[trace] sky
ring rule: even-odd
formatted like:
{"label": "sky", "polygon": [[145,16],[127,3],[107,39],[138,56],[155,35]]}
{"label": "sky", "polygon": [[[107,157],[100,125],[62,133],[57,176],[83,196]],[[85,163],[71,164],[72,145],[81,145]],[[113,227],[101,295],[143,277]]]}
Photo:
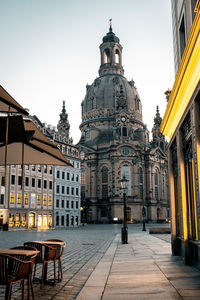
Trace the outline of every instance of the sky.
{"label": "sky", "polygon": [[120,40],[120,44],[123,46],[122,63],[125,71],[124,76],[129,80],[134,79],[143,107],[143,121],[151,132],[157,104],[159,106],[161,117],[163,117],[167,102],[164,93],[168,88],[172,89],[174,78],[174,71],[171,12],[171,0],[27,0],[0,0],[0,35],[1,39],[0,56],[0,84],[24,107],[29,109],[29,113],[38,117],[41,122],[57,126],[62,107],[63,100],[65,100],[70,126],[70,135],[75,143],[79,142],[80,134],[79,126],[81,122],[81,103],[85,96],[87,84],[91,84],[98,75],[98,71],[100,64],[100,54],[99,47],[103,38],[109,30],[109,19],[112,18],[113,31]]}

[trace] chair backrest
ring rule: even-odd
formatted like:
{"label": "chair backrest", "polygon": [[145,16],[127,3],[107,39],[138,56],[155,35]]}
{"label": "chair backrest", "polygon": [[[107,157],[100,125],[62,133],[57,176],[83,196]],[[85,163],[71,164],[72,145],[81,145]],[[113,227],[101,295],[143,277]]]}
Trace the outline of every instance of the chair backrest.
{"label": "chair backrest", "polygon": [[62,256],[64,252],[64,248],[66,247],[66,242],[64,240],[58,239],[46,239],[48,240],[44,240],[48,242],[48,241],[52,242],[56,241],[54,242],[62,242],[63,244],[62,246],[58,245],[52,245],[52,246],[57,248],[57,258],[61,257]]}
{"label": "chair backrest", "polygon": [[43,261],[44,253],[43,249],[42,244],[35,242],[26,242],[25,244],[24,242],[24,247],[28,247],[34,249],[34,250],[38,250],[39,252],[35,257],[35,262],[38,263],[36,262],[41,262]]}
{"label": "chair backrest", "polygon": [[[3,285],[8,284],[6,283],[10,282],[11,278],[15,279],[28,278],[32,271],[33,262],[29,261],[23,261],[16,258],[8,255],[0,254],[0,284]],[[9,276],[11,275],[12,277]]]}
{"label": "chair backrest", "polygon": [[41,263],[41,262],[49,260],[54,259],[57,253],[57,249],[52,247],[45,244],[43,244],[36,242],[27,242],[23,244],[26,246],[30,246],[35,248],[39,251],[40,251],[38,255],[36,257],[35,262],[37,263]]}

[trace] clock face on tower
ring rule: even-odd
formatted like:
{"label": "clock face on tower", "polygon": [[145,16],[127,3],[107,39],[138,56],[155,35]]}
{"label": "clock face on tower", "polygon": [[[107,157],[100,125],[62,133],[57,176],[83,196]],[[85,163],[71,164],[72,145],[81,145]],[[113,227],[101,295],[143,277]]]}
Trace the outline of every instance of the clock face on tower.
{"label": "clock face on tower", "polygon": [[126,121],[126,117],[125,116],[121,116],[121,121],[124,122]]}

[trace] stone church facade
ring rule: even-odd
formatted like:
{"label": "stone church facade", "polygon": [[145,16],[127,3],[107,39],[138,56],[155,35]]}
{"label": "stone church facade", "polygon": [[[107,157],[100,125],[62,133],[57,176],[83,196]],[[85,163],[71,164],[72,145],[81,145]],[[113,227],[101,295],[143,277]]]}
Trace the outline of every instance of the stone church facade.
{"label": "stone church facade", "polygon": [[81,138],[77,146],[81,152],[81,193],[83,214],[82,217],[86,222],[106,222],[121,221],[123,218],[123,201],[120,186],[120,179],[125,175],[128,182],[126,197],[127,197],[127,219],[131,222],[140,222],[144,218],[149,221],[162,221],[169,217],[168,181],[167,170],[167,144],[163,135],[160,133],[159,128],[162,120],[160,116],[158,106],[154,120],[154,125],[152,131],[153,138],[151,142],[149,140],[149,132],[142,120],[142,103],[133,80],[129,81],[124,77],[124,71],[122,65],[122,47],[117,36],[113,33],[111,24],[108,32],[103,38],[103,42],[100,47],[101,64],[99,70],[99,77],[95,79],[92,85],[86,85],[86,95],[82,103],[82,122],[80,126],[81,134]]}

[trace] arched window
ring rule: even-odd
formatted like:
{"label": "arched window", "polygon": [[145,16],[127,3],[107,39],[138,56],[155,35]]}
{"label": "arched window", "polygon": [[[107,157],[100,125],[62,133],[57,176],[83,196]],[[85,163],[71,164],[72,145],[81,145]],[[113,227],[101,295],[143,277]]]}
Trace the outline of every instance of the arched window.
{"label": "arched window", "polygon": [[127,137],[127,127],[124,126],[122,129],[122,135],[123,137]]}
{"label": "arched window", "polygon": [[108,197],[108,168],[104,166],[102,169],[102,199],[107,199]]}
{"label": "arched window", "polygon": [[102,170],[102,183],[107,183],[108,181],[108,168],[107,167],[103,167]]}
{"label": "arched window", "polygon": [[160,200],[159,199],[158,184],[158,172],[156,169],[156,173],[154,175],[154,182],[155,196],[156,201]]}
{"label": "arched window", "polygon": [[108,48],[104,50],[104,63],[110,63],[111,61],[110,48],[109,50]]}
{"label": "arched window", "polygon": [[131,194],[131,181],[130,170],[130,166],[126,165],[124,165],[123,167],[122,165],[121,172],[121,177],[122,179],[124,175],[127,180],[128,180],[127,185],[127,193],[126,193],[129,197]]}
{"label": "arched window", "polygon": [[139,185],[140,199],[143,200],[143,171],[142,167],[139,167]]}
{"label": "arched window", "polygon": [[118,49],[116,49],[115,54],[115,63],[119,63],[118,64],[120,63],[120,54]]}

